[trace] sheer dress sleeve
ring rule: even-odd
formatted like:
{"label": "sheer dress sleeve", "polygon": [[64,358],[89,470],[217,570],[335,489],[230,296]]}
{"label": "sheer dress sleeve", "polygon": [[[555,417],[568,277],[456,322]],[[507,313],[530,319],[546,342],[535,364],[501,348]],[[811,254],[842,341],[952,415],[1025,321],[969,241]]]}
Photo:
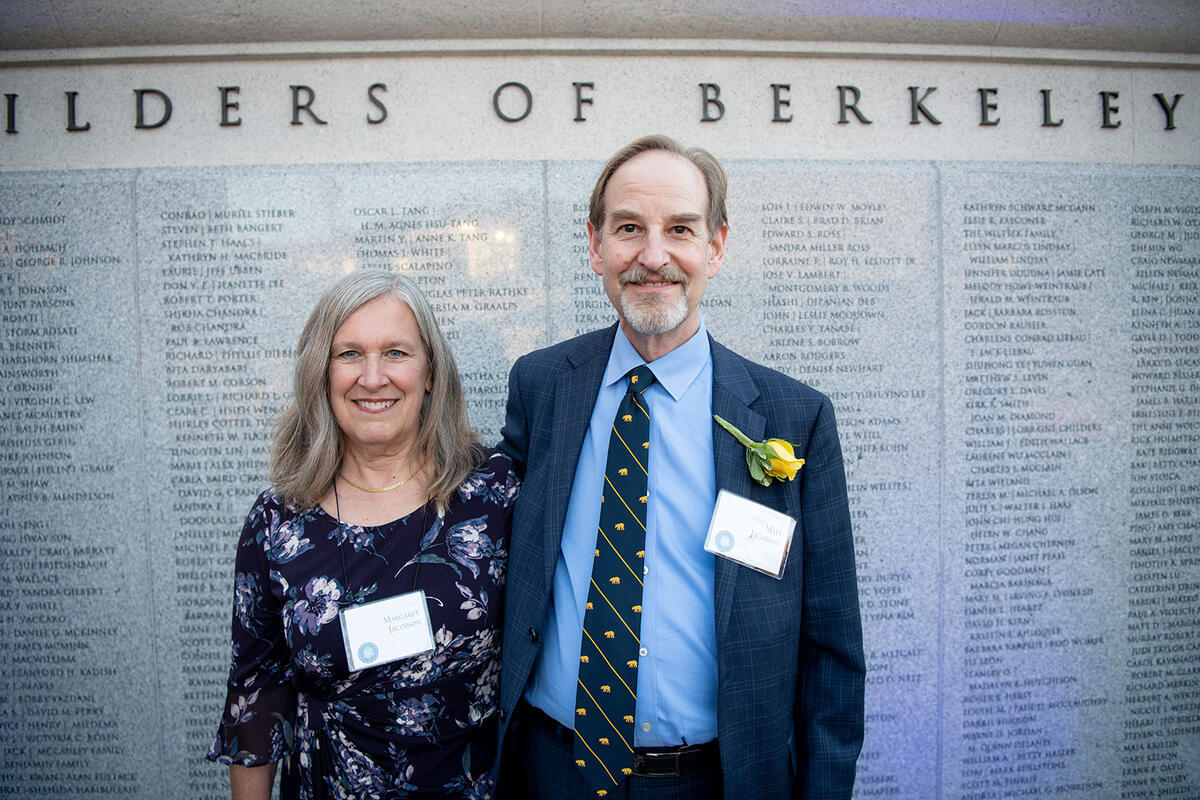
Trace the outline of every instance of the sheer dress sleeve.
{"label": "sheer dress sleeve", "polygon": [[260,495],[247,519],[238,544],[235,565],[234,605],[232,624],[232,660],[227,687],[227,694],[216,738],[207,755],[208,759],[219,763],[258,766],[277,761],[293,750],[296,707],[296,693],[291,684],[292,672],[290,650],[282,622],[280,597],[272,591],[273,582],[266,551],[270,544],[270,531],[287,512],[277,498],[268,491]]}

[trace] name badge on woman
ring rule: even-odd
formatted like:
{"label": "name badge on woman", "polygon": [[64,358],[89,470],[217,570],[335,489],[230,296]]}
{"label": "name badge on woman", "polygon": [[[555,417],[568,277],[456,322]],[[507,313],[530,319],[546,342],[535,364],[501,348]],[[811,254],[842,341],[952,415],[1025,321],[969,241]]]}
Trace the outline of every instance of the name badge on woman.
{"label": "name badge on woman", "polygon": [[351,671],[376,666],[434,650],[434,639],[424,592],[417,590],[408,593],[342,609],[339,614],[348,665]]}

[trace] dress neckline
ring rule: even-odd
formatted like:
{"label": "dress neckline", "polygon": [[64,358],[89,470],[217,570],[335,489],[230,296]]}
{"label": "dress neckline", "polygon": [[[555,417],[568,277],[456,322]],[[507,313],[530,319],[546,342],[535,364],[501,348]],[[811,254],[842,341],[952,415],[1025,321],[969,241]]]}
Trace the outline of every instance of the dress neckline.
{"label": "dress neckline", "polygon": [[417,514],[428,508],[432,500],[427,501],[395,519],[375,525],[363,525],[341,520],[318,503],[316,507],[318,513],[336,525],[342,525],[369,530],[389,529],[405,525]]}

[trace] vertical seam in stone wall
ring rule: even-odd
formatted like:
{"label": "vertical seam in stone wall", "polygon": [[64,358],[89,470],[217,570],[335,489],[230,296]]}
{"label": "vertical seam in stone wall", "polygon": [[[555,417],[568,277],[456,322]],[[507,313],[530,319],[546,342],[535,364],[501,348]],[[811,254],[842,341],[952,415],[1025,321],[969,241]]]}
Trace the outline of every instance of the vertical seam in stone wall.
{"label": "vertical seam in stone wall", "polygon": [[[1126,157],[1131,158],[1136,156],[1140,149],[1138,139],[1139,126],[1136,115],[1138,105],[1127,102],[1125,105],[1129,106],[1129,119],[1130,137]],[[1124,72],[1131,96],[1136,88],[1137,76],[1133,69],[1127,68]]]}
{"label": "vertical seam in stone wall", "polygon": [[[145,329],[140,300],[141,268],[139,241],[138,185],[142,175],[142,169],[135,169],[130,186],[130,204],[131,236],[133,263],[133,302],[136,339],[137,372],[136,376],[139,400],[137,406],[140,432],[141,470],[145,470],[148,463],[147,444],[149,440],[145,404],[146,395],[142,390],[145,385],[145,360],[143,356],[143,340]],[[143,522],[142,527],[146,534],[145,555],[147,562],[147,586],[149,595],[150,631],[155,632],[159,631],[155,584],[152,579],[154,554],[150,533],[149,476],[144,474],[140,482],[142,494]],[[166,732],[162,729],[166,715],[161,703],[161,685],[163,669],[157,644],[158,637],[154,635],[150,636],[151,662],[154,666],[154,708],[158,709],[157,719],[161,730],[157,736],[158,764],[165,765],[164,741]],[[159,785],[159,796],[166,797],[166,772],[160,767],[157,777]]]}
{"label": "vertical seam in stone wall", "polygon": [[550,162],[544,159],[541,163],[542,181],[542,223],[543,251],[545,326],[545,337],[539,346],[548,346],[556,340],[552,329],[551,276],[551,249],[549,219],[549,184],[548,175]]}
{"label": "vertical seam in stone wall", "polygon": [[938,162],[932,162],[934,180],[933,195],[935,206],[929,217],[932,221],[932,232],[925,246],[931,248],[936,260],[937,284],[940,288],[937,310],[937,346],[939,445],[938,452],[938,608],[937,647],[938,651],[937,702],[935,797],[942,797],[944,730],[944,681],[945,651],[944,638],[945,616],[945,534],[946,528],[944,515],[946,483],[945,455],[946,441],[945,354],[946,321],[945,317],[944,246],[942,227],[942,215],[944,211],[942,175]]}

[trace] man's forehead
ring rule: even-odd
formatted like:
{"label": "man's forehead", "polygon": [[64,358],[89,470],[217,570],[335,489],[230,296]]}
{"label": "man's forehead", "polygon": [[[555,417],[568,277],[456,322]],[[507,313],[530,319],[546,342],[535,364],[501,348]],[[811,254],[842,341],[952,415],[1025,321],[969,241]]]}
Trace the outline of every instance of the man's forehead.
{"label": "man's forehead", "polygon": [[[611,176],[605,194],[605,214],[618,215],[628,215],[631,210],[623,208],[622,200],[641,196],[677,200],[684,206],[693,205],[701,213],[705,212],[708,200],[706,183],[703,174],[695,164],[685,157],[665,150],[652,150],[637,155],[622,164]],[[695,212],[683,206],[677,213],[686,215]]]}
{"label": "man's forehead", "polygon": [[651,173],[662,179],[690,186],[697,183],[704,187],[705,182],[703,174],[697,165],[683,155],[660,149],[655,149],[639,153],[626,161],[614,171],[609,182],[610,186],[615,181],[628,180],[631,175],[642,175]]}
{"label": "man's forehead", "polygon": [[[618,207],[608,211],[607,218],[610,223],[616,224],[630,220],[640,220],[644,215],[640,208]],[[667,223],[695,222],[704,222],[704,215],[697,210],[681,210],[669,211],[665,216]]]}

